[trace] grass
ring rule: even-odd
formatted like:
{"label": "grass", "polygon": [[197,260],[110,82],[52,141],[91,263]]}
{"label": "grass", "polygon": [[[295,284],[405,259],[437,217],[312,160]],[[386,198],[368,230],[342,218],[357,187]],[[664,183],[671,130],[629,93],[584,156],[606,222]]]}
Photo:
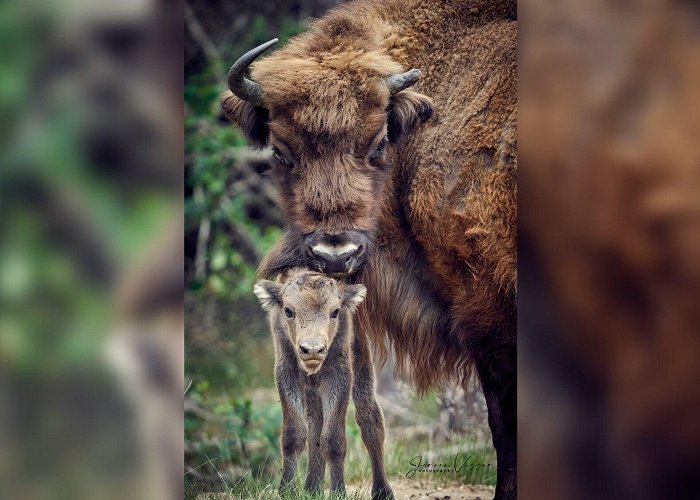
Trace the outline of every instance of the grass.
{"label": "grass", "polygon": [[[235,482],[228,482],[221,476],[222,485],[219,492],[203,494],[195,482],[186,480],[186,499],[206,498],[267,500],[271,498],[317,500],[323,497],[304,492],[303,483],[306,466],[305,460],[301,459],[295,484],[284,494],[278,496],[279,474],[255,477],[249,473]],[[475,462],[493,464],[489,469],[467,470],[463,474],[453,473],[425,473],[409,479],[416,482],[422,488],[451,485],[455,483],[495,485],[495,457],[493,451],[487,448],[481,448],[470,452]],[[366,454],[359,456],[353,451],[349,450],[345,471],[348,499],[366,499],[370,497],[371,477]],[[405,459],[419,453],[418,448],[405,447],[405,449],[389,450],[385,457],[385,465],[388,471],[394,470],[389,476],[390,483],[397,481],[407,481],[404,470],[410,469],[410,465],[406,465]],[[442,455],[435,460],[439,463],[452,463],[454,456]],[[327,476],[325,483],[327,495],[329,481]]]}
{"label": "grass", "polygon": [[[385,443],[385,465],[390,481],[414,481],[422,487],[446,486],[454,483],[494,485],[496,477],[495,454],[489,443],[479,442],[469,436],[452,436],[450,441],[437,446],[429,435],[417,436],[406,435],[402,426],[388,427]],[[260,466],[251,468],[236,479],[235,468],[225,469],[226,461],[217,456],[214,460],[207,454],[205,463],[201,465],[218,479],[218,484],[207,484],[199,483],[189,475],[185,476],[187,493],[185,498],[268,499],[276,496],[280,478],[279,470],[282,459],[276,448],[270,452]],[[345,477],[348,488],[347,498],[352,499],[368,498],[371,485],[371,471],[367,453],[359,434],[359,429],[354,421],[354,408],[350,407],[346,421],[347,451],[345,466]],[[468,459],[468,465],[459,471],[441,472],[416,472],[409,478],[405,477],[413,467],[411,461],[421,454],[424,462],[436,464],[453,464],[458,451],[457,468]],[[303,490],[303,481],[306,469],[306,457],[304,453],[301,459],[294,489],[281,498],[319,499],[318,496],[306,494]],[[201,493],[207,491],[219,491],[217,495],[201,497]],[[471,464],[488,464],[483,467],[470,467]],[[327,470],[325,483],[328,488],[329,480]]]}

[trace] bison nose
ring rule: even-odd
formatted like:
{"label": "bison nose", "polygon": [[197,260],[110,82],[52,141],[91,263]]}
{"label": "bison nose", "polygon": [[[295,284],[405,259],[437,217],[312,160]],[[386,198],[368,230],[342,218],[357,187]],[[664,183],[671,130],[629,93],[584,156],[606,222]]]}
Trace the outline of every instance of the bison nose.
{"label": "bison nose", "polygon": [[313,255],[318,267],[320,271],[327,273],[347,273],[353,268],[353,259],[361,255],[364,251],[363,247],[361,246],[348,251],[340,253],[332,253],[328,252],[324,249],[320,249],[315,247],[309,247],[309,251]]}
{"label": "bison nose", "polygon": [[326,347],[324,342],[319,340],[305,340],[300,343],[299,347],[302,354],[312,356],[323,355],[326,351]]}
{"label": "bison nose", "polygon": [[307,252],[312,262],[312,264],[322,272],[330,274],[335,273],[350,273],[360,267],[363,262],[366,253],[367,243],[365,236],[357,233],[344,238],[340,235],[320,237],[316,234],[307,239]]}

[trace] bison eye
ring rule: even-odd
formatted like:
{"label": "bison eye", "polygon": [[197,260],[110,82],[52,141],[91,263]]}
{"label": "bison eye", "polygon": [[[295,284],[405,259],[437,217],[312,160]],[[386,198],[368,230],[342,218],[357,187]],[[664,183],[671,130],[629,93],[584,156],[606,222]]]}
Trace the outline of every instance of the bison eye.
{"label": "bison eye", "polygon": [[376,159],[380,157],[384,152],[387,143],[387,139],[383,138],[373,153],[371,154],[370,159]]}
{"label": "bison eye", "polygon": [[339,309],[335,309],[331,314],[331,318],[335,319],[336,318],[337,318],[339,313]]}
{"label": "bison eye", "polygon": [[293,311],[287,307],[285,307],[284,310],[285,314],[288,318],[292,318],[294,315]]}
{"label": "bison eye", "polygon": [[282,164],[286,166],[291,166],[291,164],[277,147],[273,146],[272,148],[275,158]]}

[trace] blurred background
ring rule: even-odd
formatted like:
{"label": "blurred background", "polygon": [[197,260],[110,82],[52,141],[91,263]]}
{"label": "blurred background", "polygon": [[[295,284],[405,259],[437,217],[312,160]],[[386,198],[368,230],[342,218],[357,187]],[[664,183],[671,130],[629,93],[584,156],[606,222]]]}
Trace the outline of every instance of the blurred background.
{"label": "blurred background", "polygon": [[696,2],[644,0],[637,2],[599,1],[595,2],[523,0],[519,4],[519,285],[518,405],[519,497],[526,499],[700,498],[700,252],[700,4]]}
{"label": "blurred background", "polygon": [[[188,387],[185,397],[185,486],[188,497],[208,498],[207,492],[225,492],[234,498],[268,498],[278,485],[282,459],[279,444],[281,412],[273,377],[274,354],[267,319],[252,292],[258,261],[281,235],[286,220],[277,207],[277,192],[267,176],[271,151],[250,149],[239,131],[228,122],[220,109],[219,94],[225,90],[227,69],[242,53],[277,36],[281,46],[292,36],[307,29],[309,21],[341,2],[329,0],[262,2],[217,2],[189,0],[185,4],[185,200],[186,346],[185,375]],[[476,384],[467,396],[462,389],[450,387],[419,397],[410,387],[393,379],[393,364],[389,361],[380,374],[379,391],[388,426],[386,458],[388,475],[400,498],[462,483],[495,484],[495,454],[491,446],[484,398]],[[351,496],[368,497],[371,480],[369,461],[350,407],[347,423],[349,453],[346,465],[346,480],[353,485]],[[410,481],[405,478],[412,458],[420,454],[432,461],[452,463],[457,452],[470,453],[480,462],[493,464],[492,470],[464,470],[458,474],[434,474],[434,479],[420,473]],[[492,488],[474,490],[488,497]]]}
{"label": "blurred background", "polygon": [[123,2],[91,1],[57,2],[30,0],[0,3],[0,145],[0,498],[22,499],[175,498],[182,495],[182,396],[183,386],[182,155],[182,11],[150,0]]}

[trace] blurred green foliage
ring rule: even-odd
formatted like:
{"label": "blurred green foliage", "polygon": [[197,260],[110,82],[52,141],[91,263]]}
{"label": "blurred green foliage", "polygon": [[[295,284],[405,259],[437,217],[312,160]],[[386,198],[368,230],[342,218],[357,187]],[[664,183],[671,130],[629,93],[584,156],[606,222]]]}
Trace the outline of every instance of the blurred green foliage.
{"label": "blurred green foliage", "polygon": [[[185,120],[185,149],[187,169],[186,182],[185,223],[187,232],[198,230],[203,222],[210,226],[206,255],[207,268],[205,275],[199,274],[188,279],[189,289],[212,293],[224,299],[236,296],[249,296],[253,285],[255,264],[246,260],[226,230],[227,221],[245,230],[261,257],[281,235],[281,229],[260,224],[248,214],[240,196],[242,186],[236,185],[236,163],[239,151],[246,146],[246,141],[238,130],[222,119],[219,101],[220,93],[226,89],[223,60],[208,60],[202,72],[186,75],[185,88],[186,115]],[[231,62],[246,50],[271,38],[269,24],[262,15],[253,17],[253,22],[243,38],[220,49],[223,58]],[[292,36],[302,31],[303,23],[287,18],[281,21],[278,36],[283,44]]]}
{"label": "blurred green foliage", "polygon": [[[49,373],[86,364],[101,365],[99,349],[113,319],[113,289],[127,269],[139,259],[165,223],[181,210],[178,199],[158,186],[140,184],[137,178],[126,189],[91,159],[85,145],[86,127],[85,114],[92,110],[78,90],[83,74],[66,76],[59,91],[51,86],[54,81],[39,79],[46,51],[44,46],[61,28],[55,7],[40,0],[21,3],[3,2],[0,6],[0,112],[3,118],[0,125],[0,332],[0,365],[30,373]],[[95,262],[87,264],[75,247],[89,248]]]}
{"label": "blurred green foliage", "polygon": [[250,398],[242,397],[236,398],[224,397],[212,391],[207,381],[200,381],[188,394],[192,401],[205,407],[209,407],[210,414],[205,420],[192,413],[185,418],[185,431],[187,436],[200,431],[202,426],[217,430],[203,439],[192,441],[191,453],[217,457],[222,463],[225,468],[227,463],[243,465],[257,475],[263,472],[263,467],[269,456],[277,456],[279,433],[281,425],[281,412],[278,405],[270,404],[253,404]]}
{"label": "blurred green foliage", "polygon": [[[1,498],[142,499],[148,486],[157,481],[144,464],[145,441],[136,422],[142,414],[137,402],[152,388],[146,375],[129,382],[129,396],[125,396],[120,362],[130,358],[129,375],[143,367],[124,342],[128,333],[147,338],[163,318],[170,346],[183,337],[172,316],[183,287],[177,244],[147,281],[133,279],[137,267],[156,252],[155,242],[182,229],[182,202],[181,149],[173,125],[181,115],[167,95],[181,92],[176,83],[163,91],[163,71],[171,70],[162,55],[163,39],[171,34],[156,22],[165,16],[116,3],[27,1],[0,3],[0,272],[0,421],[3,445],[0,449]],[[162,380],[181,370],[151,342],[148,363],[157,364]],[[148,398],[166,429],[181,420],[181,414],[160,408],[156,398]],[[153,283],[157,300],[144,301],[137,295]],[[128,52],[108,40],[130,40]],[[123,347],[123,357],[113,356],[117,344]],[[148,94],[148,107],[141,99]],[[158,35],[140,37],[141,32]]]}

